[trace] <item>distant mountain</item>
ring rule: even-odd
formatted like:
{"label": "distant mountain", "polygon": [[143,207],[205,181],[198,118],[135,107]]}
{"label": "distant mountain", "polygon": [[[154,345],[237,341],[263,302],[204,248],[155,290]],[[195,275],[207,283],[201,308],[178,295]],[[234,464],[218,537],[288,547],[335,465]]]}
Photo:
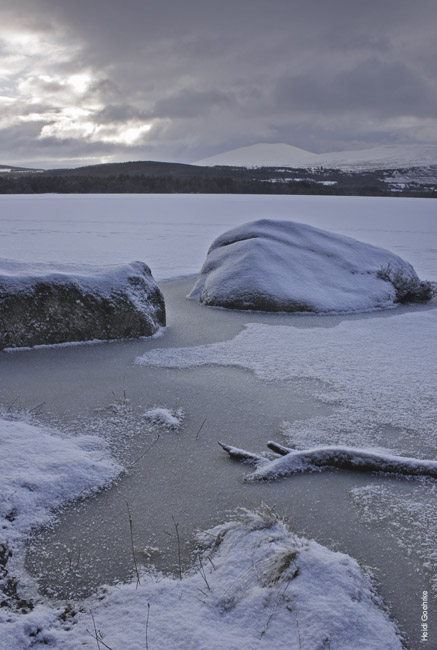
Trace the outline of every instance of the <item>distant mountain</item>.
{"label": "distant mountain", "polygon": [[260,143],[228,151],[199,161],[194,164],[201,166],[214,166],[218,165],[252,167],[290,167],[301,168],[317,164],[318,155],[287,144],[276,144]]}
{"label": "distant mountain", "polygon": [[195,165],[206,166],[238,166],[251,168],[268,167],[309,168],[322,167],[326,169],[336,169],[357,171],[361,170],[400,169],[437,165],[437,145],[387,145],[363,150],[343,151],[319,154],[312,153],[287,144],[272,144],[261,143],[236,149],[198,161]]}
{"label": "distant mountain", "polygon": [[0,165],[0,174],[13,174],[11,175],[20,174],[42,173],[45,170],[39,169],[29,168],[12,166],[8,165]]}
{"label": "distant mountain", "polygon": [[120,175],[137,176],[137,175],[154,176],[167,176],[188,177],[193,176],[197,168],[193,165],[189,164],[168,162],[150,161],[132,161],[130,162],[108,163],[72,168],[59,168],[46,170],[46,174],[53,176],[75,176],[104,177]]}
{"label": "distant mountain", "polygon": [[236,150],[202,161],[197,165],[155,161],[136,161],[94,165],[71,169],[57,169],[47,170],[0,166],[0,194],[69,193],[153,193],[306,194],[339,195],[437,197],[437,146],[380,147],[363,151],[336,152],[331,154],[314,154],[286,144],[260,144]]}

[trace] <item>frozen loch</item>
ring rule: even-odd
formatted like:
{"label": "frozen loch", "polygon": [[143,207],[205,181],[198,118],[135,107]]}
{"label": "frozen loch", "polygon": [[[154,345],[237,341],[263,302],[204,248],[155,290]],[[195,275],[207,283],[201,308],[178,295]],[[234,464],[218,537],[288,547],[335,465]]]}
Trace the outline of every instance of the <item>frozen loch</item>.
{"label": "frozen loch", "polygon": [[[186,300],[195,279],[165,280],[198,272],[210,242],[226,231],[268,214],[285,224],[299,220],[313,230],[320,229],[392,250],[416,284],[409,262],[428,280],[436,280],[437,231],[432,201],[303,197],[211,197],[197,196],[56,197],[2,197],[0,253],[21,263],[124,264],[131,258],[149,261],[165,298],[167,327],[160,337],[114,341],[96,345],[50,346],[0,352],[0,391],[1,577],[0,640],[10,650],[44,647],[74,649],[104,647],[149,649],[281,650],[422,648],[420,630],[423,591],[431,601],[436,591],[437,494],[434,476],[408,476],[408,465],[421,468],[436,460],[435,344],[437,301],[402,303],[387,278],[372,277],[372,287],[383,287],[389,309],[367,310],[335,307],[319,314],[205,308],[198,300]],[[297,456],[314,447],[340,451],[339,470],[328,466],[309,472],[282,470],[264,448],[270,438]],[[230,461],[218,441],[261,454],[264,468],[279,480],[246,481],[251,466]],[[352,471],[342,460],[356,448],[365,449],[372,471]],[[377,472],[395,461],[405,463],[404,474]],[[430,613],[429,634],[435,629]],[[372,267],[388,264],[386,257]]]}

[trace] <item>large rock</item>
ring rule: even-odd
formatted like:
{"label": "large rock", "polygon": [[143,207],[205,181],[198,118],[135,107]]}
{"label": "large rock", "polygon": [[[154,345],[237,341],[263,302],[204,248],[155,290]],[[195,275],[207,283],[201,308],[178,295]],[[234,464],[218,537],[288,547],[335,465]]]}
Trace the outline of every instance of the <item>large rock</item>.
{"label": "large rock", "polygon": [[148,266],[140,261],[124,265],[96,267],[85,265],[25,264],[3,260],[0,263],[0,348],[29,346],[98,339],[103,340],[153,335],[165,322],[165,307],[163,295],[155,282]]}
{"label": "large rock", "polygon": [[419,280],[412,266],[393,253],[355,240],[298,223],[286,221],[258,220],[235,228],[221,235],[212,243],[196,283],[188,297],[212,306],[248,310],[300,312],[345,312],[370,310],[390,307],[399,302],[428,300],[432,294],[430,284]]}

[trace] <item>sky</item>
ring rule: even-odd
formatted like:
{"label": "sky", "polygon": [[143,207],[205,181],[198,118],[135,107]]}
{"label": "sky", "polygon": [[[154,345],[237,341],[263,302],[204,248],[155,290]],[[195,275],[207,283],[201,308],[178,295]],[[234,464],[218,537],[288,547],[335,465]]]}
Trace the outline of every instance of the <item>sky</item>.
{"label": "sky", "polygon": [[0,0],[0,164],[50,168],[133,160],[157,160],[192,162],[230,149],[262,142],[283,142],[317,153],[392,144],[437,143],[437,1],[429,0],[365,0],[124,0]]}

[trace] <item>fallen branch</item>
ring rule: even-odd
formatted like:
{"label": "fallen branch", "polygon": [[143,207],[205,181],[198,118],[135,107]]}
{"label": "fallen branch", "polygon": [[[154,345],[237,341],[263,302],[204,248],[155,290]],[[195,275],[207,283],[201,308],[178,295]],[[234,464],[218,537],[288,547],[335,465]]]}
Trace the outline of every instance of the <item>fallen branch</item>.
{"label": "fallen branch", "polygon": [[262,456],[240,449],[236,447],[230,446],[220,442],[218,444],[226,451],[228,452],[231,457],[242,462],[248,462],[246,463],[256,464],[267,460]]}
{"label": "fallen branch", "polygon": [[416,476],[429,476],[437,479],[437,461],[431,460],[422,460],[408,457],[396,456],[370,450],[350,447],[337,446],[321,447],[305,450],[293,450],[271,441],[266,445],[280,456],[271,461],[263,456],[221,443],[222,448],[233,458],[256,465],[255,471],[246,478],[253,480],[273,479],[298,473],[318,471],[329,468],[338,468],[359,471],[391,473]]}

